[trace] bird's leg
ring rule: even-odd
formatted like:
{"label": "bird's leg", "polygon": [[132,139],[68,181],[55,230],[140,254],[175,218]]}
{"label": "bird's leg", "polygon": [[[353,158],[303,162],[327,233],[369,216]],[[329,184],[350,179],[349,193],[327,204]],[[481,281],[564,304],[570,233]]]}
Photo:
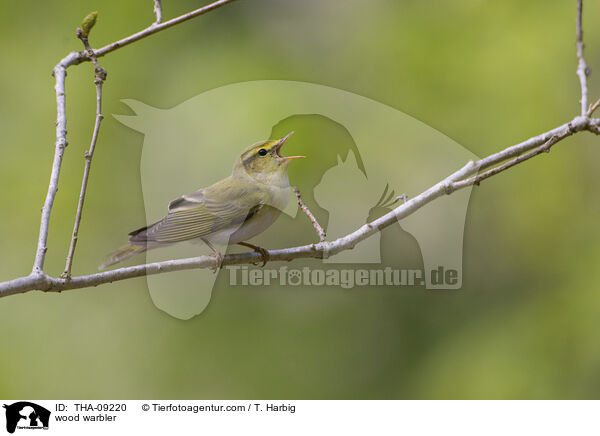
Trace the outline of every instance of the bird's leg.
{"label": "bird's leg", "polygon": [[269,259],[270,258],[269,254],[267,250],[261,247],[245,242],[239,242],[238,245],[241,245],[246,247],[251,248],[255,251],[261,254],[263,262],[262,266],[260,267],[264,267]]}
{"label": "bird's leg", "polygon": [[216,263],[214,268],[211,268],[215,273],[220,269],[222,268],[223,260],[223,256],[207,239],[203,238],[201,238],[204,243],[212,250],[215,257]]}

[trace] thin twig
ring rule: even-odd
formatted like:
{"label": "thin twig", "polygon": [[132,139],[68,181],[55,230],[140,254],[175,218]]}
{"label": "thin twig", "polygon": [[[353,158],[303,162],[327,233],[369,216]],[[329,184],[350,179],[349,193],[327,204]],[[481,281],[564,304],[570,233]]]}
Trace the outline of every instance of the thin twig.
{"label": "thin twig", "polygon": [[102,88],[107,76],[106,70],[100,66],[89,44],[87,37],[82,35],[82,31],[78,28],[77,35],[82,42],[86,50],[89,54],[95,66],[95,74],[94,82],[96,89],[96,117],[91,142],[89,149],[85,154],[85,164],[83,177],[72,236],[64,271],[61,277],[66,278],[70,278],[74,254],[78,239],[78,235],[84,204],[91,167],[93,157],[99,133],[101,123],[104,117],[101,112],[102,96]]}
{"label": "thin twig", "polygon": [[484,180],[490,177],[508,169],[543,152],[549,152],[551,147],[560,140],[575,133],[568,128],[561,133],[553,136],[546,142],[530,151],[519,156],[503,164],[470,178],[453,183],[451,189],[455,190],[458,189],[473,185],[479,185]]}
{"label": "thin twig", "polygon": [[178,24],[207,13],[236,0],[220,0],[201,8],[159,24],[151,26],[139,32],[103,47],[95,51],[96,57],[101,57],[113,51],[154,34]]}
{"label": "thin twig", "polygon": [[576,46],[578,65],[576,72],[580,80],[581,92],[581,115],[585,117],[588,112],[588,98],[587,77],[589,73],[588,67],[584,57],[583,27],[582,24],[583,0],[578,0],[577,5],[576,32]]}
{"label": "thin twig", "polygon": [[56,81],[55,88],[57,107],[56,134],[55,152],[49,185],[45,201],[42,209],[39,233],[35,259],[32,274],[42,274],[44,263],[47,250],[47,241],[51,211],[58,188],[59,177],[65,148],[68,144],[66,138],[66,117],[65,94],[65,80],[67,67],[77,58],[77,54],[71,54],[60,61],[52,71]]}
{"label": "thin twig", "polygon": [[298,204],[302,211],[307,215],[311,222],[314,228],[318,235],[321,242],[325,241],[326,237],[326,233],[320,225],[317,220],[309,209],[304,203],[302,199],[301,195],[297,187],[293,187],[294,192],[296,196]]}
{"label": "thin twig", "polygon": [[600,99],[599,99],[592,105],[591,105],[586,115],[588,117],[590,117],[594,112],[600,105]]}
{"label": "thin twig", "polygon": [[162,7],[161,0],[154,0],[154,12],[156,16],[156,20],[154,24],[155,25],[160,24],[162,21]]}

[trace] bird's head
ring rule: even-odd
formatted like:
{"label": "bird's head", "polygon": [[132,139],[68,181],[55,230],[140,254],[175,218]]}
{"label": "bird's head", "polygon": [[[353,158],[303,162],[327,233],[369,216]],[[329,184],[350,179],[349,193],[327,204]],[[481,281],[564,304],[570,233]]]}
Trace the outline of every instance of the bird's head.
{"label": "bird's head", "polygon": [[287,169],[288,163],[292,160],[305,157],[306,156],[282,156],[281,151],[284,144],[293,132],[290,132],[284,137],[278,140],[268,140],[255,143],[244,150],[234,165],[233,172],[234,175],[240,175],[245,174],[263,183],[277,183],[278,179],[285,178],[287,181]]}

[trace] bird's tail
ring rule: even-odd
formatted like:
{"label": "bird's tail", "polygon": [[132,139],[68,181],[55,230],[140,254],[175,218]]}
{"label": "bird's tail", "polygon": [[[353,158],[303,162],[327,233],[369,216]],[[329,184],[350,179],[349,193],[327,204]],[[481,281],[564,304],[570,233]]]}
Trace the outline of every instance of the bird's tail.
{"label": "bird's tail", "polygon": [[105,259],[104,263],[98,267],[99,271],[105,269],[117,263],[121,262],[134,256],[147,250],[146,245],[135,245],[130,244],[123,246],[108,255]]}

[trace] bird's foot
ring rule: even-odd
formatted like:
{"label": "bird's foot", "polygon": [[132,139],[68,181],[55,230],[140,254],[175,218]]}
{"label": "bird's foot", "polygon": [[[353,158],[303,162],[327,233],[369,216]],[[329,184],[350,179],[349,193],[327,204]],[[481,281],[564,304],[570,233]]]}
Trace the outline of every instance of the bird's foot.
{"label": "bird's foot", "polygon": [[222,268],[223,262],[224,259],[222,254],[218,251],[210,241],[204,238],[202,238],[202,240],[213,252],[215,259],[215,265],[216,266],[209,268],[215,273]]}
{"label": "bird's foot", "polygon": [[222,267],[223,263],[223,256],[220,252],[215,250],[214,252],[215,262],[215,266],[211,267],[210,269],[215,273],[219,271]]}
{"label": "bird's foot", "polygon": [[[238,245],[241,245],[250,248],[251,248],[256,252],[260,253],[262,258],[263,263],[261,267],[265,266],[270,257],[268,250],[265,249],[261,247],[249,243],[243,242],[238,243]],[[259,265],[256,263],[254,263],[254,265]]]}

